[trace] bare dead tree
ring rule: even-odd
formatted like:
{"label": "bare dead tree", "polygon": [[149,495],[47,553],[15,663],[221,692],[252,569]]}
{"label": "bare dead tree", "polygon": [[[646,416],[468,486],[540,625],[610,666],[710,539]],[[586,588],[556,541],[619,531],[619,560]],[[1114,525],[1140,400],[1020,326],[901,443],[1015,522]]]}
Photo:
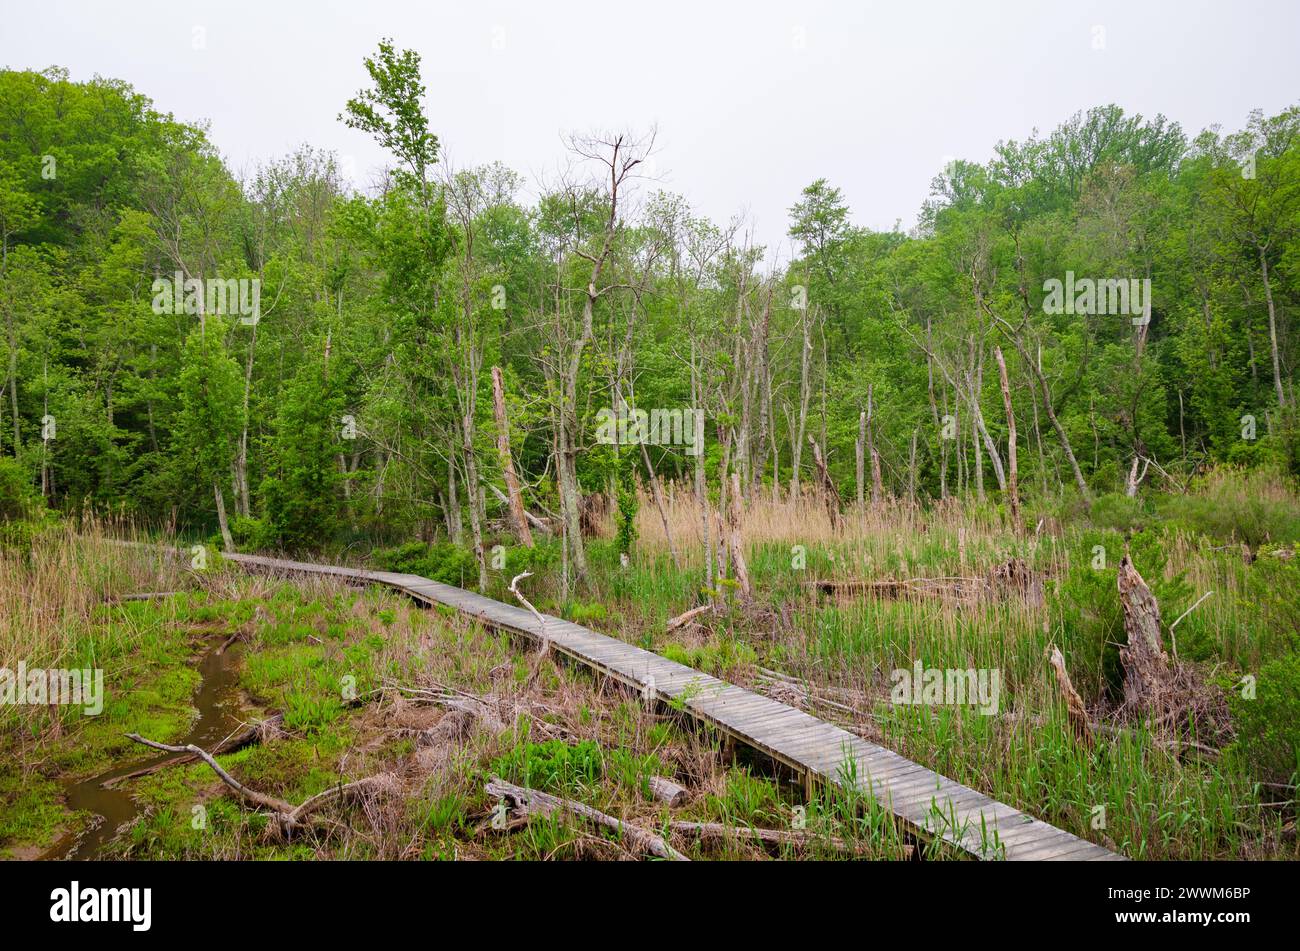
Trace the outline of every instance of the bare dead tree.
{"label": "bare dead tree", "polygon": [[[581,584],[587,576],[586,554],[581,530],[579,489],[576,462],[580,447],[578,404],[578,384],[584,353],[593,340],[596,307],[605,295],[628,286],[604,280],[621,226],[620,213],[629,181],[654,148],[654,132],[639,138],[621,132],[568,137],[567,145],[575,157],[598,170],[596,181],[588,183],[599,195],[603,210],[603,223],[596,234],[585,234],[583,211],[586,190],[569,180],[562,189],[573,220],[570,238],[560,255],[580,259],[590,267],[584,287],[578,293],[577,327],[570,326],[567,308],[556,308],[557,358],[550,362],[557,459],[556,464],[565,546],[575,579]],[[560,276],[556,286],[557,297],[567,296]]]}

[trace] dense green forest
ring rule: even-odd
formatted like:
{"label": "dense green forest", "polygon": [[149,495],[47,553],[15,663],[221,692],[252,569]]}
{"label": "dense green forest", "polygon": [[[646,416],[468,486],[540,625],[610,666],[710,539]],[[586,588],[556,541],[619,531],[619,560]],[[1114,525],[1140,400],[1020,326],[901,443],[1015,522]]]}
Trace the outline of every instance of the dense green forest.
{"label": "dense green forest", "polygon": [[[378,189],[360,194],[341,178],[337,157],[306,147],[237,178],[203,128],[157,112],[146,95],[110,78],[76,82],[63,69],[0,72],[0,507],[122,511],[138,521],[240,546],[301,550],[419,537],[463,543],[485,578],[493,525],[522,523],[508,503],[517,469],[522,506],[561,526],[566,563],[578,579],[587,570],[581,528],[588,493],[609,491],[622,513],[675,480],[698,491],[786,496],[819,482],[821,458],[844,499],[927,503],[955,496],[1004,505],[1015,493],[1082,507],[1101,495],[1183,485],[1196,470],[1219,461],[1296,470],[1295,377],[1300,271],[1300,108],[1248,116],[1241,131],[1191,134],[1163,117],[1133,116],[1110,104],[1066,118],[1057,129],[936,170],[931,195],[911,232],[856,228],[839,189],[819,177],[791,199],[788,232],[799,254],[787,264],[751,241],[745,221],[711,222],[642,173],[652,133],[572,135],[569,169],[526,202],[523,176],[499,164],[458,170],[442,162],[435,97],[425,98],[418,55],[386,43],[365,64],[371,80],[336,118],[386,148],[392,163]],[[601,420],[628,410],[703,411],[703,446],[686,429],[602,439]],[[1017,434],[1011,444],[998,363],[1002,361]],[[500,367],[505,433],[494,406],[493,367]],[[631,547],[631,518],[620,518],[622,546]]]}

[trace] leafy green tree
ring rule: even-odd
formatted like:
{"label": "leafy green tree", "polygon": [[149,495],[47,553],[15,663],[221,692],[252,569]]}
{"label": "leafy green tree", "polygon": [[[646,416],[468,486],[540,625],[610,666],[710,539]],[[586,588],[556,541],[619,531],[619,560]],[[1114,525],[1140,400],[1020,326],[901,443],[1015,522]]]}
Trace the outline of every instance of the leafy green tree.
{"label": "leafy green tree", "polygon": [[225,489],[229,487],[239,425],[241,388],[239,367],[229,356],[223,342],[224,322],[219,315],[208,317],[206,327],[198,327],[191,331],[185,345],[179,380],[179,410],[175,423],[175,447],[184,466],[191,468],[197,476],[212,487],[218,522],[224,545],[229,549],[234,549],[225,503]]}
{"label": "leafy green tree", "polygon": [[344,523],[341,462],[342,454],[342,406],[336,372],[333,380],[324,361],[310,361],[303,364],[283,394],[276,425],[274,474],[262,481],[261,491],[270,537],[285,550],[305,552],[336,536]]}

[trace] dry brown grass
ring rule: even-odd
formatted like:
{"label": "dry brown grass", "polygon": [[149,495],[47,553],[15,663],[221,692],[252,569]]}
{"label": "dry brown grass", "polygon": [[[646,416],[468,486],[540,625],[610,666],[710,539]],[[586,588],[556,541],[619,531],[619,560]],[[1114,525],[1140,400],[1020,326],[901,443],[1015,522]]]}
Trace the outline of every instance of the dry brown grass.
{"label": "dry brown grass", "polygon": [[[1036,554],[1039,565],[1057,527],[1050,520],[1021,540],[1014,537],[992,508],[951,499],[925,508],[894,498],[877,505],[847,506],[841,527],[835,527],[820,495],[808,489],[799,497],[774,500],[768,491],[752,494],[743,503],[742,540],[747,551],[766,545],[831,551],[836,562],[822,578],[881,578],[880,565],[895,565],[890,577],[951,577],[983,575],[1016,553]],[[665,507],[669,531],[684,564],[698,569],[703,563],[703,507],[688,486],[670,486],[666,492]],[[665,552],[669,546],[660,515],[652,497],[643,493],[637,515],[638,543],[651,553]],[[922,551],[933,542],[945,543],[955,557],[948,563],[934,563],[933,555]],[[711,528],[713,546],[718,544],[716,529]]]}
{"label": "dry brown grass", "polygon": [[[30,668],[58,668],[73,665],[76,641],[88,632],[91,613],[109,597],[127,593],[172,590],[187,586],[179,562],[157,551],[120,545],[110,537],[131,536],[125,525],[91,519],[79,525],[66,521],[38,535],[29,554],[0,549],[0,666],[13,670],[21,660]],[[44,716],[44,711],[22,706],[0,707],[0,722]]]}

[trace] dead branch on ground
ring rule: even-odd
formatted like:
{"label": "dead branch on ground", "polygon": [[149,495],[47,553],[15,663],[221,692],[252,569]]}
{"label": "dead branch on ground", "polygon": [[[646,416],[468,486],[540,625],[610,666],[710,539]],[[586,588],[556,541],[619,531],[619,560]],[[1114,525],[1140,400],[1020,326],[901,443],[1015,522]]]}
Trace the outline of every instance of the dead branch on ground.
{"label": "dead branch on ground", "polygon": [[278,798],[247,787],[232,776],[207,752],[192,744],[178,745],[163,744],[133,733],[125,735],[131,740],[161,751],[173,753],[187,753],[205,762],[227,786],[246,802],[270,812],[272,821],[267,830],[286,838],[305,825],[318,824],[320,810],[333,802],[359,798],[364,795],[391,791],[396,785],[396,779],[387,773],[332,787],[309,798],[297,806]]}
{"label": "dead branch on ground", "polygon": [[593,823],[617,831],[642,851],[661,858],[677,861],[689,861],[687,857],[673,848],[659,836],[609,815],[585,804],[532,789],[513,785],[494,776],[484,789],[489,795],[506,801],[518,816],[527,817],[532,815],[549,816],[558,811],[566,812]]}
{"label": "dead branch on ground", "polygon": [[[255,742],[263,742],[282,733],[283,713],[278,713],[265,719],[252,722],[239,732],[225,738],[211,751],[213,755],[222,755],[236,751]],[[188,753],[167,759],[124,775],[108,780],[101,784],[101,788],[112,789],[125,782],[158,772],[162,769],[175,765],[182,765],[198,760],[198,756],[192,753]]]}

